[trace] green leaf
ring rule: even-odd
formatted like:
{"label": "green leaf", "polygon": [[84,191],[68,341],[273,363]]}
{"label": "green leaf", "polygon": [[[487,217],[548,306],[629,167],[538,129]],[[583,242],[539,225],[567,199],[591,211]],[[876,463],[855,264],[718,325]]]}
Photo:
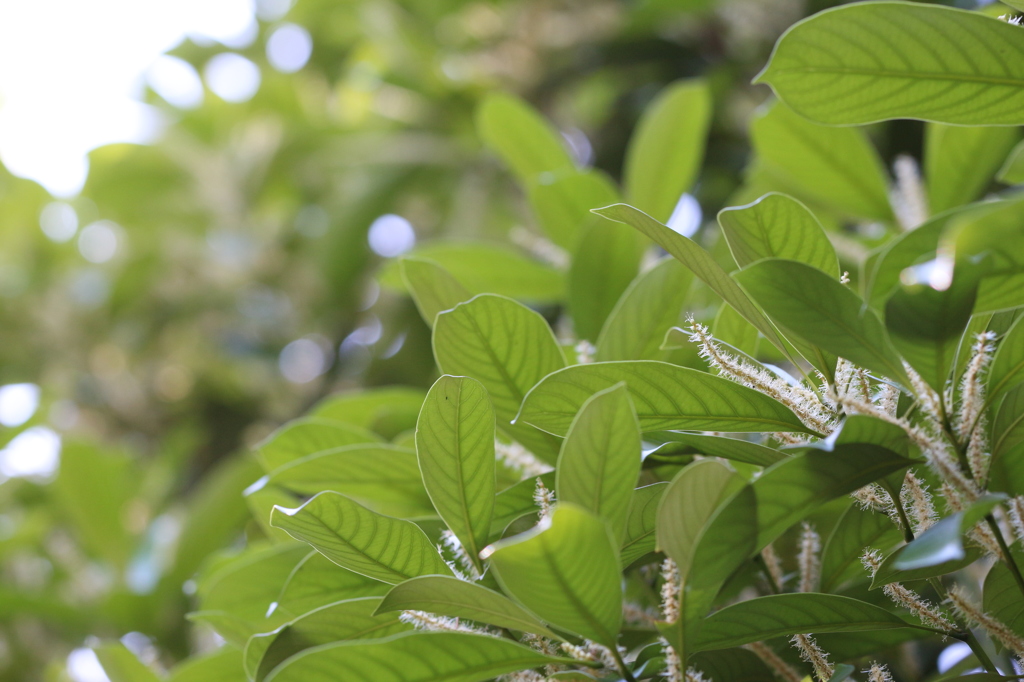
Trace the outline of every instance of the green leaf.
{"label": "green leaf", "polygon": [[599,361],[628,360],[653,360],[664,359],[661,344],[667,330],[677,323],[693,282],[693,274],[674,259],[666,258],[651,269],[637,277],[621,297],[608,317],[598,338],[595,359]]}
{"label": "green leaf", "polygon": [[620,541],[623,537],[631,498],[638,478],[641,461],[641,435],[638,419],[625,384],[620,382],[611,388],[596,393],[584,403],[574,418],[563,442],[556,469],[556,499],[576,504],[608,522],[614,536]]}
{"label": "green leaf", "polygon": [[704,79],[678,81],[666,87],[646,109],[637,125],[626,154],[624,177],[626,192],[631,203],[661,222],[668,221],[681,195],[690,189],[700,169],[712,113],[711,91]]}
{"label": "green leaf", "polygon": [[409,291],[418,310],[426,323],[432,327],[437,314],[443,311],[453,308],[458,304],[471,298],[472,294],[464,287],[444,268],[429,259],[406,257],[399,260],[400,272],[406,287]]}
{"label": "green leaf", "polygon": [[[1019,636],[1024,637],[1024,602],[1021,598],[1020,589],[1010,569],[1004,561],[995,561],[984,580],[983,593],[983,607],[986,612],[996,619],[1005,624]],[[1011,552],[1013,560],[1020,566],[1024,558],[1019,549]]]}
{"label": "green leaf", "polygon": [[1004,164],[997,174],[997,179],[1001,182],[1013,185],[1024,184],[1024,140],[1016,145],[1007,158]]}
{"label": "green leaf", "polygon": [[638,272],[645,245],[636,232],[617,224],[598,219],[583,233],[573,254],[569,275],[568,300],[577,337],[593,340],[597,339],[608,317]]}
{"label": "green leaf", "polygon": [[861,509],[858,505],[852,504],[846,509],[826,541],[821,561],[821,591],[830,593],[844,582],[856,578],[863,578],[868,575],[863,568],[860,559],[864,550],[869,547],[881,547],[886,549],[902,539],[902,535],[886,514]]}
{"label": "green leaf", "polygon": [[454,632],[415,632],[401,634],[380,640],[328,644],[305,651],[287,660],[271,672],[264,682],[336,682],[340,670],[348,679],[380,682],[482,682],[510,672],[556,663],[573,662],[546,656],[535,650],[506,639]]}
{"label": "green leaf", "polygon": [[434,355],[442,371],[447,374],[469,376],[479,381],[487,388],[499,423],[508,433],[542,459],[554,463],[559,447],[557,441],[528,427],[521,426],[512,428],[505,426],[514,419],[527,392],[545,376],[565,366],[565,360],[548,324],[539,314],[510,299],[484,294],[437,316],[433,338]]}
{"label": "green leaf", "polygon": [[976,548],[967,548],[963,557],[920,568],[908,570],[900,570],[895,567],[895,563],[899,560],[901,552],[897,550],[885,558],[873,577],[870,588],[877,589],[889,583],[896,582],[906,583],[918,580],[924,580],[950,574],[960,570],[973,563],[982,556],[982,552]]}
{"label": "green leaf", "polygon": [[738,682],[777,682],[778,678],[757,655],[748,650],[739,648],[724,650],[719,650],[696,653],[689,660],[690,665],[704,674],[707,680],[726,680]]}
{"label": "green leaf", "polygon": [[381,638],[413,629],[411,625],[401,622],[396,614],[378,615],[375,611],[382,601],[381,597],[367,597],[330,604],[311,611],[271,632],[253,636],[247,643],[244,652],[244,665],[246,673],[255,682],[261,682],[280,664],[292,656],[310,648],[333,642]]}
{"label": "green leaf", "polygon": [[[758,358],[760,346],[760,338],[757,330],[729,305],[720,306],[712,323],[711,329],[716,339],[729,345],[741,353],[751,358]],[[666,336],[666,343],[672,331],[670,329]]]}
{"label": "green leaf", "polygon": [[110,682],[159,682],[160,678],[156,673],[145,665],[130,651],[122,644],[118,642],[94,648],[94,652]]}
{"label": "green leaf", "polygon": [[284,581],[276,601],[275,611],[280,611],[285,618],[294,618],[320,607],[337,602],[371,596],[382,596],[390,589],[387,584],[343,568],[339,566],[317,551],[311,551],[298,563]]}
{"label": "green leaf", "polygon": [[991,450],[992,454],[991,488],[1014,495],[1024,494],[1024,386],[1019,386],[1004,397],[995,412],[992,428]]}
{"label": "green leaf", "polygon": [[771,343],[784,352],[785,346],[774,327],[730,276],[714,259],[710,254],[693,241],[681,235],[642,212],[626,204],[617,204],[593,211],[610,220],[624,223],[632,226],[651,239],[688,268],[702,281],[764,335]]}
{"label": "green leaf", "polygon": [[425,394],[422,389],[402,386],[393,386],[366,389],[327,397],[313,408],[310,415],[363,427],[390,439],[401,432],[414,427]]}
{"label": "green leaf", "polygon": [[[827,125],[855,125],[896,118],[909,118],[963,125],[1016,125],[1024,123],[1024,45],[1017,27],[981,14],[943,7],[896,2],[879,2],[844,6],[824,11],[794,25],[779,39],[768,65],[754,81],[769,84],[780,98],[801,115]],[[971,59],[955,59],[951,55],[970,55]]]}
{"label": "green leaf", "polygon": [[540,511],[534,499],[534,494],[537,480],[541,480],[548,489],[554,488],[555,473],[551,471],[539,477],[532,477],[522,481],[498,493],[495,499],[495,505],[492,523],[492,535],[499,534],[513,521],[528,514],[536,514]]}
{"label": "green leaf", "polygon": [[536,634],[558,640],[562,639],[531,614],[504,596],[479,584],[444,576],[422,576],[401,583],[392,588],[378,607],[376,613],[383,613],[401,610],[419,610],[459,618],[463,618],[511,630]]}
{"label": "green leaf", "polygon": [[656,528],[657,514],[661,498],[668,486],[667,482],[660,482],[636,489],[632,497],[627,518],[625,533],[620,550],[620,557],[623,567],[627,567],[638,559],[656,550]]}
{"label": "green leaf", "polygon": [[888,178],[883,164],[863,131],[852,128],[836,128],[817,125],[796,114],[786,106],[777,103],[751,122],[751,142],[758,159],[774,175],[782,178],[784,184],[798,193],[800,197],[845,215],[872,220],[891,221],[893,216],[888,197]]}
{"label": "green leaf", "polygon": [[940,213],[950,208],[966,204],[978,198],[986,188],[1007,157],[1011,149],[1020,138],[1020,132],[1014,128],[989,126],[979,127],[955,126],[933,123],[925,127],[925,175],[929,206],[932,213]]}
{"label": "green leaf", "polygon": [[321,417],[307,417],[289,422],[271,434],[257,446],[258,456],[265,469],[269,472],[303,457],[335,448],[360,444],[372,444],[380,441],[379,437],[360,427]]}
{"label": "green leaf", "polygon": [[312,495],[325,490],[331,490],[351,497],[381,513],[386,509],[395,514],[412,515],[432,514],[433,508],[425,490],[414,451],[386,444],[351,445],[315,453],[289,462],[271,472],[267,483],[305,495]]}
{"label": "green leaf", "polygon": [[166,678],[166,682],[249,682],[243,668],[242,650],[232,647],[223,647],[211,653],[190,658],[171,670],[170,675]]}
{"label": "green leaf", "polygon": [[596,392],[622,382],[627,383],[643,432],[677,429],[741,432],[810,432],[788,408],[771,398],[726,379],[696,370],[654,361],[629,361],[596,363],[572,366],[550,374],[528,393],[516,421],[531,424],[549,433],[564,435],[581,406]]}
{"label": "green leaf", "polygon": [[810,593],[793,593],[759,597],[728,606],[709,616],[703,623],[695,647],[696,651],[728,648],[782,636],[831,632],[852,632],[914,627],[895,615],[877,606],[844,596]]}
{"label": "green leaf", "polygon": [[558,503],[549,521],[533,530],[492,545],[484,553],[504,590],[544,621],[607,646],[615,646],[622,619],[622,597],[619,554],[606,523],[572,503]]}
{"label": "green leaf", "polygon": [[544,173],[556,174],[574,172],[575,166],[558,132],[529,105],[517,97],[506,93],[496,93],[487,97],[477,110],[477,130],[485,144],[496,152],[510,169],[524,182],[531,183]]}
{"label": "green leaf", "polygon": [[815,216],[800,202],[784,194],[770,193],[745,206],[724,209],[718,213],[718,221],[727,240],[734,259],[741,268],[763,258],[777,257],[803,262],[837,278],[840,274],[838,258],[832,245]]}
{"label": "green leaf", "polygon": [[908,571],[926,568],[963,559],[967,556],[963,543],[963,535],[977,524],[998,504],[1007,497],[1002,494],[988,493],[980,498],[965,510],[946,517],[920,535],[912,542],[897,551],[892,561],[893,570]]}
{"label": "green leaf", "polygon": [[666,447],[658,448],[658,453],[669,452],[676,454],[699,454],[766,467],[788,458],[788,454],[779,450],[755,443],[735,438],[671,431],[651,433],[652,438],[666,442],[666,446],[672,443],[672,448]]}
{"label": "green leaf", "polygon": [[734,276],[775,321],[801,335],[806,341],[868,369],[901,381],[907,381],[900,357],[892,346],[882,322],[855,293],[824,273],[803,263],[778,259],[765,259],[743,269]]}
{"label": "green leaf", "polygon": [[1009,392],[1024,382],[1024,325],[1023,316],[1018,318],[1000,341],[989,371],[987,381],[987,394],[986,401],[990,404],[999,397]]}
{"label": "green leaf", "polygon": [[377,514],[340,494],[324,491],[296,509],[274,508],[270,525],[283,529],[295,538],[308,543],[338,565],[371,578],[394,584],[418,575],[435,574],[451,575],[451,571],[423,532],[411,522]]}
{"label": "green leaf", "polygon": [[549,238],[557,245],[567,250],[575,250],[581,238],[596,220],[589,210],[619,201],[618,190],[603,172],[592,170],[544,175],[527,187],[527,197],[540,225]]}
{"label": "green leaf", "polygon": [[495,467],[495,416],[486,390],[480,382],[467,377],[455,377],[444,375],[429,390],[416,429],[416,451],[424,484],[437,512],[460,541],[474,563],[480,570],[478,555],[488,540],[496,490]]}
{"label": "green leaf", "polygon": [[690,568],[694,548],[700,533],[723,501],[727,499],[747,482],[727,465],[710,459],[697,461],[681,470],[671,482],[661,499],[657,514],[657,547],[677,563],[681,580],[685,580]]}

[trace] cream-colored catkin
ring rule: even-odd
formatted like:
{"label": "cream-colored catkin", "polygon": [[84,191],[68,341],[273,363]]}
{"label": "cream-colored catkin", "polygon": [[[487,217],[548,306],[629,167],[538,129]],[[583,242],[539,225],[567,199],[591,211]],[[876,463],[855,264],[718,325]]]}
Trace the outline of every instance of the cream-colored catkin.
{"label": "cream-colored catkin", "polygon": [[785,579],[782,568],[781,562],[771,542],[761,550],[761,556],[769,576],[776,588],[782,589]]}
{"label": "cream-colored catkin", "polygon": [[665,658],[666,668],[664,675],[668,682],[685,682],[684,677],[684,672],[680,658],[673,647],[662,637],[660,641]]}
{"label": "cream-colored catkin", "polygon": [[541,461],[518,442],[504,443],[499,440],[495,439],[495,448],[496,458],[506,466],[519,474],[524,479],[539,476],[545,473],[552,471],[552,467],[546,463]]}
{"label": "cream-colored catkin", "polygon": [[493,637],[500,636],[492,630],[464,624],[459,619],[417,610],[405,610],[400,613],[399,621],[413,625],[415,629],[430,631],[443,631],[468,633]]}
{"label": "cream-colored catkin", "polygon": [[1012,529],[1015,537],[1019,541],[1024,540],[1024,496],[1017,496],[1010,499],[1007,504],[1010,523]]}
{"label": "cream-colored catkin", "polygon": [[800,682],[804,677],[785,661],[770,647],[763,642],[754,642],[742,646],[755,654],[777,677],[785,682]]}
{"label": "cream-colored catkin", "polygon": [[934,525],[937,519],[937,514],[929,491],[912,470],[906,474],[901,492],[901,498],[905,508],[909,511],[914,533],[919,534]]}
{"label": "cream-colored catkin", "polygon": [[827,654],[821,649],[811,635],[803,634],[797,634],[792,637],[791,641],[793,645],[799,652],[802,659],[812,665],[819,682],[827,682],[834,674],[835,670],[833,665],[829,662]]}
{"label": "cream-colored catkin", "polygon": [[685,674],[685,682],[714,682],[709,678],[705,677],[702,672],[692,667],[686,669]]}
{"label": "cream-colored catkin", "polygon": [[[954,632],[956,628],[938,608],[912,590],[897,582],[892,582],[883,586],[883,592],[890,600],[914,614],[924,623],[929,626],[947,632]],[[876,549],[867,549],[861,556],[862,563],[870,575],[874,577],[882,563],[882,554]]]}
{"label": "cream-colored catkin", "polygon": [[804,522],[802,528],[798,561],[800,575],[799,592],[812,592],[817,591],[820,580],[821,565],[820,561],[821,543],[820,537],[813,526]]}
{"label": "cream-colored catkin", "polygon": [[864,671],[868,676],[868,682],[894,682],[893,678],[886,665],[875,662],[872,662],[869,668]]}
{"label": "cream-colored catkin", "polygon": [[892,417],[897,415],[900,390],[891,384],[883,383],[876,392],[873,401],[882,411]]}
{"label": "cream-colored catkin", "polygon": [[961,586],[957,585],[952,588],[949,593],[949,599],[953,607],[965,620],[979,625],[991,636],[999,641],[1018,656],[1024,655],[1024,640],[1005,624],[986,613],[969,598]]}
{"label": "cream-colored catkin", "polygon": [[984,407],[984,387],[983,374],[990,363],[995,349],[995,332],[987,331],[975,336],[975,342],[972,346],[972,354],[965,369],[960,386],[960,408],[958,412],[956,423],[957,434],[962,442],[966,442],[977,426],[978,419]]}
{"label": "cream-colored catkin", "polygon": [[680,615],[680,607],[679,596],[681,587],[680,582],[680,577],[677,564],[671,558],[666,558],[662,565],[661,607],[663,620],[670,624],[678,622]]}
{"label": "cream-colored catkin", "polygon": [[541,479],[536,478],[536,485],[533,497],[535,503],[539,508],[539,519],[542,521],[549,519],[556,500],[554,492],[547,488]]}
{"label": "cream-colored catkin", "polygon": [[660,620],[660,614],[656,612],[631,602],[627,601],[623,603],[623,617],[625,622],[633,624],[654,625]]}

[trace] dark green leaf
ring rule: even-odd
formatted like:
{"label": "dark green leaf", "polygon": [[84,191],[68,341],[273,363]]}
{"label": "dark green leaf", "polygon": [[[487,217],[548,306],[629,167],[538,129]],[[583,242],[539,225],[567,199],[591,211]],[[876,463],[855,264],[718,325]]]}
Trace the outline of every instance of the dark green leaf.
{"label": "dark green leaf", "polygon": [[917,580],[924,580],[953,573],[971,564],[983,555],[981,551],[974,548],[967,548],[963,557],[920,568],[909,570],[900,570],[895,567],[895,563],[899,560],[901,553],[899,549],[885,558],[875,574],[871,584],[871,589],[878,589],[891,582],[911,582]]}
{"label": "dark green leaf", "polygon": [[[1020,637],[1024,637],[1024,602],[1021,598],[1020,589],[1009,567],[1002,561],[998,561],[993,564],[984,581],[983,592],[983,607],[986,612],[1006,625]],[[1018,549],[1012,552],[1013,560],[1021,567],[1024,556]]]}
{"label": "dark green leaf", "polygon": [[882,513],[862,509],[857,505],[852,503],[846,510],[832,531],[824,547],[821,563],[821,591],[830,592],[847,580],[867,577],[860,560],[865,549],[872,547],[887,549],[901,539],[902,535],[889,517]]}

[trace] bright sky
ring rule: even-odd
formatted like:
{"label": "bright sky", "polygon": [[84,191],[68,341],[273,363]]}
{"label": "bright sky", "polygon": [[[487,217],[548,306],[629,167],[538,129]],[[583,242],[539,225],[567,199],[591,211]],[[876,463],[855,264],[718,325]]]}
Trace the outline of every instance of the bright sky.
{"label": "bright sky", "polygon": [[[121,141],[146,142],[158,135],[163,121],[156,110],[138,101],[148,77],[171,77],[170,90],[183,91],[181,103],[197,105],[195,90],[200,82],[192,69],[179,60],[159,57],[189,36],[199,41],[222,43],[226,49],[248,45],[257,35],[256,15],[269,20],[279,19],[289,8],[292,0],[0,0],[0,159],[12,173],[38,181],[57,196],[72,196],[80,190],[87,174],[86,152],[98,146]],[[251,73],[254,65],[244,60]]]}

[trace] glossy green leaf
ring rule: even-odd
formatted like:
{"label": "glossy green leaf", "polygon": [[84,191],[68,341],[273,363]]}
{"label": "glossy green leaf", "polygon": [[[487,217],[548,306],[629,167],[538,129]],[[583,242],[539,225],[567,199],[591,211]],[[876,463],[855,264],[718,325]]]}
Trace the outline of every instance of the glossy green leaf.
{"label": "glossy green leaf", "polygon": [[1016,321],[1003,338],[999,340],[999,344],[988,373],[987,384],[988,393],[986,399],[990,403],[1024,383],[1024,320],[1024,315]]}
{"label": "glossy green leaf", "polygon": [[295,538],[308,543],[338,565],[371,578],[394,584],[419,575],[434,574],[451,575],[451,571],[423,532],[411,522],[377,514],[340,494],[324,491],[296,509],[274,508],[270,524],[286,531]]}
{"label": "glossy green leaf", "polygon": [[953,514],[941,520],[897,552],[892,561],[893,569],[901,571],[913,571],[963,559],[967,556],[963,543],[963,535],[977,524],[999,503],[1007,497],[1005,495],[988,493],[980,498],[964,511]]}
{"label": "glossy green leaf", "polygon": [[745,484],[745,480],[729,467],[714,460],[699,460],[686,467],[676,475],[662,497],[657,514],[657,547],[677,563],[681,580],[685,580],[690,568],[694,549],[701,532],[720,504]]}
{"label": "glossy green leaf", "polygon": [[385,595],[389,588],[387,584],[341,567],[317,551],[310,551],[294,568],[282,583],[273,608],[280,611],[285,618],[292,619],[320,607],[337,602],[365,597]]}
{"label": "glossy green leaf", "polygon": [[580,635],[608,646],[615,646],[622,621],[622,592],[620,584],[620,561],[617,547],[606,524],[585,510],[570,503],[559,503],[553,511],[550,522],[524,534],[502,541],[484,551],[504,590],[537,616],[557,627]]}
{"label": "glossy green leaf", "polygon": [[646,109],[637,125],[626,154],[624,180],[627,195],[631,203],[661,222],[668,221],[681,195],[689,190],[696,178],[703,159],[706,139],[711,120],[712,102],[710,89],[704,80],[695,79],[679,81],[666,87]]}
{"label": "glossy green leaf", "polygon": [[830,592],[847,580],[868,577],[860,561],[864,549],[871,547],[887,549],[902,539],[902,535],[886,514],[862,509],[856,504],[851,504],[842,515],[826,541],[821,560],[821,591]]}
{"label": "glossy green leaf", "polygon": [[1006,159],[1004,164],[997,174],[997,179],[1001,182],[1013,185],[1024,184],[1024,140],[1013,149]]}
{"label": "glossy green leaf", "polygon": [[254,636],[247,642],[244,652],[244,665],[246,672],[254,682],[262,682],[272,670],[285,660],[302,651],[331,642],[381,638],[412,629],[412,625],[401,622],[396,614],[377,615],[375,611],[382,601],[380,597],[367,597],[330,604],[311,611],[271,632]]}
{"label": "glossy green leaf", "polygon": [[642,212],[624,203],[598,209],[593,212],[612,220],[630,225],[651,239],[688,268],[702,281],[756,328],[774,345],[782,351],[786,348],[774,327],[730,276],[714,259],[710,254],[693,241],[681,235]]}
{"label": "glossy green leaf", "polygon": [[575,250],[581,238],[595,221],[591,209],[610,204],[620,200],[617,189],[604,173],[591,169],[577,172],[544,175],[527,187],[528,200],[540,225],[550,240],[562,248],[570,251]]}
{"label": "glossy green leaf", "polygon": [[981,195],[1005,161],[1011,149],[1020,138],[1020,132],[1014,128],[990,126],[978,127],[956,126],[933,123],[926,126],[925,133],[924,169],[929,206],[932,213],[940,213],[948,209],[974,201]]}
{"label": "glossy green leaf", "polygon": [[672,444],[672,448],[659,448],[660,452],[668,451],[679,454],[700,454],[766,467],[788,458],[788,454],[779,450],[752,442],[729,437],[670,431],[652,433],[653,438]]}
{"label": "glossy green leaf", "polygon": [[581,406],[596,392],[622,382],[626,383],[643,431],[680,429],[737,432],[810,432],[788,408],[763,394],[723,378],[700,371],[655,361],[596,363],[572,366],[550,374],[527,394],[517,420],[557,435],[564,435]]}
{"label": "glossy green leaf", "polygon": [[913,627],[897,616],[875,605],[843,596],[812,593],[793,593],[764,596],[741,602],[724,608],[708,617],[702,625],[695,650],[723,649],[782,636],[831,632],[850,632]]}
{"label": "glossy green leaf", "polygon": [[341,670],[349,679],[379,682],[482,682],[510,672],[566,661],[548,657],[535,650],[507,639],[453,632],[420,632],[400,634],[380,640],[328,644],[305,651],[285,661],[265,678],[265,682],[335,682]]}
{"label": "glossy green leaf", "polygon": [[584,339],[596,340],[612,311],[638,273],[645,245],[636,232],[618,224],[598,219],[584,231],[572,256],[568,282],[568,302],[577,336]]}
{"label": "glossy green leaf", "polygon": [[110,682],[159,682],[160,678],[156,673],[145,665],[130,651],[122,644],[118,642],[94,648],[94,652]]}
{"label": "glossy green leaf", "polygon": [[778,259],[765,259],[743,269],[734,276],[775,321],[799,334],[807,341],[863,367],[901,381],[906,379],[900,358],[888,338],[884,325],[855,293],[824,273],[803,263]]}
{"label": "glossy green leaf", "polygon": [[557,640],[561,639],[534,616],[503,595],[479,584],[444,576],[421,576],[396,585],[386,596],[377,609],[377,614],[405,610],[417,610],[471,620],[511,630],[537,634]]}
{"label": "glossy green leaf", "polygon": [[667,482],[660,482],[636,489],[631,500],[623,539],[620,550],[620,559],[624,567],[628,567],[632,562],[656,550],[656,532],[657,512],[663,495],[668,486]]}
{"label": "glossy green leaf", "polygon": [[895,566],[901,555],[900,550],[895,551],[883,560],[871,582],[871,589],[876,589],[893,582],[907,583],[917,580],[924,580],[950,574],[960,570],[971,564],[982,556],[982,552],[975,548],[965,548],[965,556],[925,567],[908,570],[899,570]]}
{"label": "glossy green leaf", "polygon": [[496,152],[510,169],[524,182],[534,182],[539,175],[546,173],[556,174],[574,171],[575,167],[558,132],[531,107],[519,98],[505,93],[496,93],[486,98],[477,111],[477,128],[480,136],[488,146]]}
{"label": "glossy green leaf", "polygon": [[774,257],[800,261],[838,278],[840,274],[838,260],[833,247],[820,224],[811,212],[800,202],[784,194],[770,193],[745,206],[724,209],[718,213],[718,220],[737,264],[742,268],[760,259]]}
{"label": "glossy green leaf", "polygon": [[839,128],[820,126],[796,114],[786,106],[776,103],[751,122],[751,141],[759,162],[763,164],[800,198],[819,204],[844,215],[883,221],[892,221],[892,210],[889,203],[887,174],[880,159],[863,131],[853,128]]}
{"label": "glossy green leaf", "polygon": [[473,295],[464,287],[444,268],[430,259],[406,257],[399,260],[399,265],[402,278],[413,299],[416,306],[427,325],[432,326],[437,314],[455,307],[459,303],[470,299]]}
{"label": "glossy green leaf", "polygon": [[416,450],[424,484],[437,512],[455,535],[474,562],[488,540],[496,490],[495,471],[495,417],[487,391],[481,383],[468,377],[455,377],[444,375],[432,386],[423,405],[416,431]]}
{"label": "glossy green leaf", "polygon": [[481,382],[488,390],[499,424],[536,455],[551,462],[555,461],[559,446],[556,440],[527,427],[509,428],[505,426],[514,419],[527,392],[545,376],[565,366],[565,360],[548,324],[539,314],[509,299],[492,295],[480,295],[438,316],[435,325],[433,340],[434,353],[438,364],[445,374],[470,376]]}
{"label": "glossy green leaf", "polygon": [[667,330],[678,322],[693,281],[693,274],[674,259],[666,258],[651,269],[637,277],[621,297],[608,317],[598,338],[595,359],[599,361],[630,360],[654,360],[663,359],[661,344]]}
{"label": "glossy green leaf", "polygon": [[620,383],[610,388],[596,393],[584,403],[570,425],[559,456],[556,469],[556,499],[576,504],[608,522],[614,536],[620,541],[623,537],[631,498],[636,484],[641,462],[641,434],[638,419],[625,384]]}
{"label": "glossy green leaf", "polygon": [[308,417],[291,421],[274,432],[257,446],[258,457],[267,471],[271,471],[303,457],[335,448],[359,444],[370,444],[379,442],[379,437],[360,427],[321,417]]}
{"label": "glossy green leaf", "polygon": [[[893,118],[910,118],[964,125],[1014,125],[1024,123],[1024,47],[1017,27],[981,14],[944,7],[897,2],[880,2],[844,6],[820,13],[791,27],[779,40],[768,65],[755,81],[769,84],[783,101],[803,116],[830,125],[862,124]],[[971,55],[971,59],[956,59],[952,55]]]}

